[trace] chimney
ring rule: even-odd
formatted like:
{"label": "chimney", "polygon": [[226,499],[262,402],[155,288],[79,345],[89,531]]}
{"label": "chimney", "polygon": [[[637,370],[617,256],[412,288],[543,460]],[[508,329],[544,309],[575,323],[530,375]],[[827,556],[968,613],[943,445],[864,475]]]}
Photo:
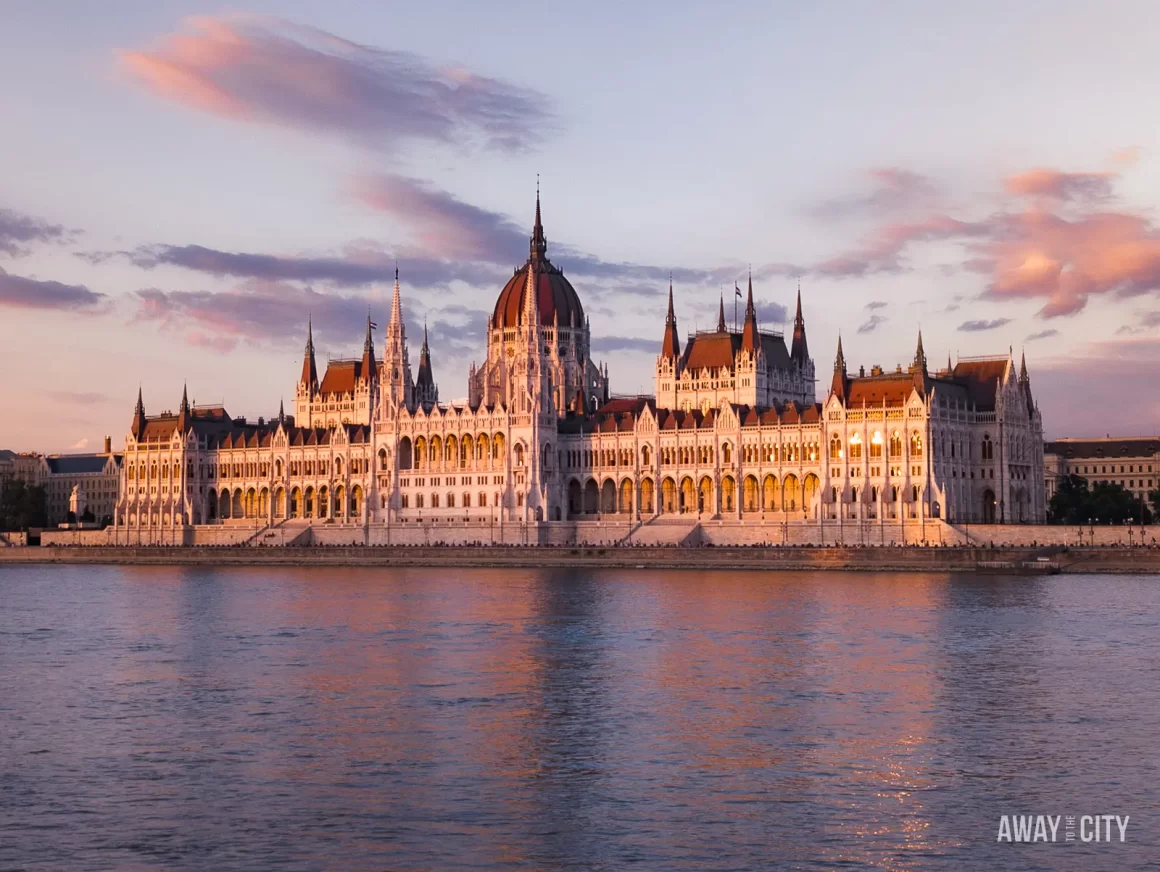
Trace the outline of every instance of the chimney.
{"label": "chimney", "polygon": [[865,370],[864,366],[860,366],[859,371],[860,378],[861,377],[865,377]]}
{"label": "chimney", "polygon": [[112,453],[111,446],[111,437],[107,434],[104,438],[104,454],[108,455]]}

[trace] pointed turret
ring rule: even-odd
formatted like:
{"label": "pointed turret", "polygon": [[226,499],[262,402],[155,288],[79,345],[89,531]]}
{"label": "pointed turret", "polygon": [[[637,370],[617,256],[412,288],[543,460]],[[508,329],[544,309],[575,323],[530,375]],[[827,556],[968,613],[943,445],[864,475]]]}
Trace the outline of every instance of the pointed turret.
{"label": "pointed turret", "polygon": [[665,332],[662,347],[662,357],[677,359],[680,355],[680,348],[674,307],[672,281],[670,276],[670,283],[668,301],[668,307],[665,325]]}
{"label": "pointed turret", "polygon": [[187,432],[192,420],[190,405],[188,398],[187,385],[183,383],[183,393],[179,408],[177,427],[178,431],[183,434]]}
{"label": "pointed turret", "polygon": [[753,301],[752,278],[750,273],[748,284],[748,291],[741,345],[743,350],[756,351],[759,342],[755,306]]}
{"label": "pointed turret", "polygon": [[396,263],[390,319],[387,328],[384,343],[384,354],[379,391],[383,406],[390,409],[392,416],[401,405],[413,410],[413,385],[406,339],[405,325],[402,312],[399,267]]}
{"label": "pointed turret", "polygon": [[377,369],[374,351],[373,338],[373,325],[369,311],[368,312],[366,326],[366,330],[361,368],[361,378],[369,382],[374,380],[377,373]]}
{"label": "pointed turret", "polygon": [[139,391],[134,412],[134,417],[131,426],[131,432],[135,439],[140,440],[144,432],[146,424],[146,418],[141,387],[139,385]]}
{"label": "pointed turret", "polygon": [[[538,328],[540,324],[539,289],[541,275],[538,262],[534,259],[529,263],[522,304],[520,321],[524,325],[533,325]],[[535,339],[538,346],[538,330]]]}
{"label": "pointed turret", "polygon": [[842,345],[841,335],[839,333],[831,390],[836,395],[844,402],[847,394],[846,362]]}
{"label": "pointed turret", "polygon": [[805,367],[809,359],[808,347],[801,302],[800,282],[799,282],[791,347],[791,359],[801,367]]}
{"label": "pointed turret", "polygon": [[315,353],[312,336],[312,319],[308,319],[308,336],[304,353],[302,373],[300,381],[307,389],[311,394],[317,389],[318,383],[317,370],[315,358]]}
{"label": "pointed turret", "polygon": [[425,322],[423,344],[421,350],[415,387],[418,400],[421,404],[432,405],[438,401],[438,392],[434,381],[430,358],[427,327]]}
{"label": "pointed turret", "polygon": [[284,426],[285,424],[284,402],[280,398],[280,403],[278,416],[278,420],[279,426]]}
{"label": "pointed turret", "polygon": [[913,368],[916,373],[927,373],[927,360],[923,345],[921,330],[919,330],[915,355],[913,362]]}
{"label": "pointed turret", "polygon": [[726,332],[726,326],[723,302],[723,293],[720,298],[719,307],[719,314],[717,326],[717,332],[722,333]]}
{"label": "pointed turret", "polygon": [[1030,385],[1030,380],[1026,364],[1025,352],[1021,352],[1021,359],[1019,379],[1019,383],[1023,392],[1028,412],[1032,413],[1035,407]]}

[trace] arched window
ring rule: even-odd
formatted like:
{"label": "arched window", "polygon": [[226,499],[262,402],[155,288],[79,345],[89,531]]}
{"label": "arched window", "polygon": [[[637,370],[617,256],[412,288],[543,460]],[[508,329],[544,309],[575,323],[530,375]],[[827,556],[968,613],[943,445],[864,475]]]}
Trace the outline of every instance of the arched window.
{"label": "arched window", "polygon": [[922,437],[919,431],[913,431],[910,442],[910,453],[912,457],[921,457],[923,448]]}
{"label": "arched window", "polygon": [[647,467],[650,463],[651,459],[651,451],[649,446],[647,445],[642,447],[641,453],[642,465]]}
{"label": "arched window", "polygon": [[830,460],[837,460],[842,458],[842,445],[840,437],[836,434],[832,438],[830,444]]}
{"label": "arched window", "polygon": [[990,434],[984,434],[981,450],[981,458],[985,460],[989,460],[993,459],[993,444],[989,435]]}
{"label": "arched window", "polygon": [[728,443],[724,443],[722,446],[722,462],[729,465],[732,461],[732,446]]}
{"label": "arched window", "polygon": [[891,458],[900,458],[902,455],[902,440],[900,434],[896,431],[891,433],[889,446],[889,453]]}
{"label": "arched window", "polygon": [[870,458],[881,458],[883,451],[883,437],[881,431],[874,431],[871,437],[869,453]]}
{"label": "arched window", "polygon": [[860,433],[855,433],[850,438],[850,459],[860,459],[862,455],[862,437]]}
{"label": "arched window", "polygon": [[514,451],[515,466],[520,467],[524,467],[524,448],[522,444],[516,444]]}

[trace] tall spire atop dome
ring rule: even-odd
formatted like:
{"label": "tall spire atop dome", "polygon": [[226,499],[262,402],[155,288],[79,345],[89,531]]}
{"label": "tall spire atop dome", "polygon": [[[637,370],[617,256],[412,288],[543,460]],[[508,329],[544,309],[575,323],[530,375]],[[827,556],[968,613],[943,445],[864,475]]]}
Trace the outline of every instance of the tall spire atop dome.
{"label": "tall spire atop dome", "polygon": [[677,325],[674,309],[672,278],[670,273],[670,279],[668,301],[668,306],[665,325],[665,331],[662,348],[662,356],[668,358],[677,358],[680,354],[680,349]]}
{"label": "tall spire atop dome", "polygon": [[536,197],[535,218],[530,248],[530,255],[532,260],[541,261],[546,260],[546,240],[542,223],[541,215],[540,194],[539,177],[537,173],[537,184]]}

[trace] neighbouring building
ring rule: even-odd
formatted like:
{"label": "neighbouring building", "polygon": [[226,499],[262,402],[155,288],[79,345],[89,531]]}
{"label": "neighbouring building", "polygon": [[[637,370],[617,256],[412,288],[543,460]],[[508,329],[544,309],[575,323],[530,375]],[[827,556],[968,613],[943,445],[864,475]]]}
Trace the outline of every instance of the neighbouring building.
{"label": "neighbouring building", "polygon": [[1080,475],[1092,483],[1100,482],[1120,484],[1137,498],[1146,501],[1150,492],[1156,489],[1160,480],[1160,437],[1109,437],[1100,438],[1063,438],[1047,442],[1044,448],[1044,470],[1045,498],[1049,502],[1056,490],[1058,480],[1069,475]]}
{"label": "neighbouring building", "polygon": [[559,266],[550,262],[538,196],[528,259],[502,288],[488,322],[486,358],[468,372],[468,399],[462,404],[440,403],[425,330],[417,374],[412,373],[397,272],[381,360],[369,317],[361,356],[330,361],[320,379],[310,324],[292,412],[253,422],[229,415],[224,408],[191,406],[184,392],[177,411],[148,416],[140,391],[126,443],[116,525],[142,539],[151,531],[206,524],[278,525],[284,522],[360,526],[366,530],[422,524],[517,523],[528,528],[575,521],[640,522],[674,516],[784,525],[932,519],[1003,523],[1044,521],[1045,499],[1042,424],[1025,362],[1006,356],[961,359],[941,370],[929,366],[920,334],[908,367],[849,370],[839,338],[827,396],[817,403],[815,365],[809,353],[800,290],[791,340],[758,324],[751,279],[743,326],[730,330],[721,312],[716,328],[680,338],[671,283],[652,396],[614,397],[608,368],[592,360],[590,326],[581,298]]}
{"label": "neighbouring building", "polygon": [[43,486],[45,491],[47,521],[50,527],[66,523],[73,505],[80,504],[91,511],[96,523],[112,519],[121,489],[121,455],[112,452],[110,437],[106,436],[102,453],[71,454],[49,454],[0,452],[0,490],[6,481],[19,479],[32,486]]}

